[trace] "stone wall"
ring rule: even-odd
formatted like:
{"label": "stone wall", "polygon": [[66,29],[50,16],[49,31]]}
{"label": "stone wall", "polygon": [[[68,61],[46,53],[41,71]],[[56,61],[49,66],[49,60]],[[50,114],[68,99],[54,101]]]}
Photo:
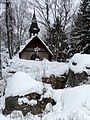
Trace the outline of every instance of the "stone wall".
{"label": "stone wall", "polygon": [[52,88],[55,89],[62,89],[69,86],[74,87],[75,86],[79,86],[77,85],[88,83],[89,77],[89,75],[84,71],[81,73],[75,73],[71,70],[70,69],[67,76],[66,74],[58,76],[52,75],[49,77],[44,77],[42,78],[42,82],[49,84],[51,84]]}
{"label": "stone wall", "polygon": [[66,74],[58,77],[57,75],[55,78],[55,75],[51,75],[50,77],[44,77],[42,78],[42,82],[49,84],[51,84],[52,88],[55,89],[61,89],[65,88],[65,85],[67,81],[67,75]]}
{"label": "stone wall", "polygon": [[31,100],[37,100],[37,104],[32,106],[33,105],[30,105],[26,103],[20,104],[22,105],[18,104],[18,100],[19,98],[23,98],[23,97],[22,95],[21,97],[19,96],[12,97],[11,95],[11,97],[7,97],[5,100],[5,109],[3,110],[3,114],[6,115],[10,114],[15,110],[19,110],[23,112],[21,113],[25,116],[28,112],[30,112],[34,115],[41,114],[44,110],[47,104],[50,103],[51,103],[53,107],[56,103],[52,98],[43,98],[40,100],[41,97],[42,96],[37,93],[30,93],[32,94],[28,94],[24,96],[25,97],[30,101]]}

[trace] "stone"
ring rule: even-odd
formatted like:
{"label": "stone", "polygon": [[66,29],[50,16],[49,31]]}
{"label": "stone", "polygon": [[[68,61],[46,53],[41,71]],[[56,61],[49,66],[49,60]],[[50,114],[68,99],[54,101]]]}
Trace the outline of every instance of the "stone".
{"label": "stone", "polygon": [[67,76],[66,75],[58,76],[55,77],[55,75],[51,75],[50,77],[44,77],[42,78],[42,82],[49,84],[51,84],[52,88],[55,89],[63,89],[65,86],[67,80]]}
{"label": "stone", "polygon": [[41,95],[37,93],[31,93],[24,96],[28,98],[28,100],[32,100],[32,99],[36,100],[40,99],[40,97]]}
{"label": "stone", "polygon": [[81,73],[75,73],[71,70],[69,70],[68,78],[67,83],[67,85],[72,87],[77,86],[86,81],[88,81],[88,74],[84,71]]}
{"label": "stone", "polygon": [[[16,96],[14,97],[10,96],[12,97],[7,97],[5,100],[5,109],[3,110],[3,114],[6,115],[10,114],[14,111],[16,110],[16,111],[20,110],[18,111],[22,111],[22,113],[24,116],[29,112],[30,112],[34,115],[40,114],[44,111],[47,104],[50,103],[51,103],[53,107],[56,103],[52,98],[42,98],[42,100],[40,100],[41,97],[42,96],[37,93],[30,93],[32,94],[28,94],[24,96]],[[18,98],[23,98],[21,97],[25,97],[29,100],[33,100],[31,99],[37,100],[37,104],[32,106],[26,103],[20,104],[22,105],[18,104]]]}

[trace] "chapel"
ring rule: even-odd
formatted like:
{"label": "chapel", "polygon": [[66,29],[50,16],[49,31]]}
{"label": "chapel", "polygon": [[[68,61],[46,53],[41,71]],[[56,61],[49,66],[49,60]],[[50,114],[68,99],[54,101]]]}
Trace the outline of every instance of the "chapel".
{"label": "chapel", "polygon": [[49,60],[50,61],[51,61],[53,57],[53,53],[51,52],[49,48],[41,38],[39,38],[38,34],[40,30],[40,28],[38,26],[36,17],[35,13],[35,9],[34,12],[31,25],[29,31],[29,37],[30,35],[29,40],[27,40],[24,46],[20,49],[19,56],[20,59],[34,60],[38,59],[36,60],[43,60],[45,58]]}

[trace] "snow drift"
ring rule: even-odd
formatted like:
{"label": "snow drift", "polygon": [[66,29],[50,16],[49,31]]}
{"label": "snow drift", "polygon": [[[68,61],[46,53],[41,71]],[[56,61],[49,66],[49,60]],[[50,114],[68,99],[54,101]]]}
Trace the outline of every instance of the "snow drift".
{"label": "snow drift", "polygon": [[36,92],[41,94],[42,92],[43,87],[41,82],[36,81],[25,73],[23,72],[19,72],[15,73],[9,80],[8,78],[7,85],[5,92],[5,95],[6,97],[11,96],[15,96],[20,95],[18,96],[22,95],[24,96],[24,95],[29,93]]}

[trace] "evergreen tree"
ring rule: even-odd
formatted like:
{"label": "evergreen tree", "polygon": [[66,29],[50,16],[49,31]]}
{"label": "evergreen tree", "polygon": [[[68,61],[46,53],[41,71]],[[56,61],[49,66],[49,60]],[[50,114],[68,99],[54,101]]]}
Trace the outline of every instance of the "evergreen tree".
{"label": "evergreen tree", "polygon": [[[77,15],[74,26],[71,33],[71,40],[72,52],[74,53],[78,52],[85,53],[90,53],[90,0],[82,0],[80,7],[80,9]],[[75,46],[75,48],[72,47]]]}
{"label": "evergreen tree", "polygon": [[[86,43],[84,48],[83,49],[84,53],[89,53],[90,55],[90,0],[86,0],[86,10],[84,15],[83,13],[83,17],[84,29],[84,37],[86,41],[85,43]],[[82,40],[82,42],[83,42],[83,41]]]}
{"label": "evergreen tree", "polygon": [[49,32],[49,37],[47,41],[48,41],[48,44],[54,55],[54,60],[61,61],[67,60],[66,59],[66,52],[67,46],[66,42],[67,38],[65,33],[62,28],[61,22],[59,17],[57,17],[54,24],[53,25],[50,29],[49,31],[50,33]]}

